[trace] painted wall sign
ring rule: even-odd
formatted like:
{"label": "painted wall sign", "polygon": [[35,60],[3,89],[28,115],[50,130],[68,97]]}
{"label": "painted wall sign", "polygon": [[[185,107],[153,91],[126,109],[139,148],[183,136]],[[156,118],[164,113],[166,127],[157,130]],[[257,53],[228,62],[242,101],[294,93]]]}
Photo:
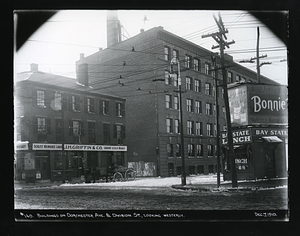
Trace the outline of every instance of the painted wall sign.
{"label": "painted wall sign", "polygon": [[288,129],[283,129],[277,128],[279,129],[273,128],[252,128],[252,136],[254,137],[271,136],[288,137]]}
{"label": "painted wall sign", "polygon": [[[240,144],[251,143],[252,141],[250,129],[239,129],[241,130],[236,130],[232,131],[233,143],[234,144]],[[222,145],[226,145],[228,143],[227,132],[221,132],[221,143]]]}
{"label": "painted wall sign", "polygon": [[[71,151],[69,150],[76,151],[127,151],[127,146],[118,146],[98,145],[94,145],[74,144],[64,144],[64,149],[67,151]],[[32,149],[35,150],[62,150],[62,144],[52,144],[46,143],[48,144],[38,143],[33,143],[32,145]]]}
{"label": "painted wall sign", "polygon": [[28,150],[28,142],[17,142],[15,145],[15,150]]}
{"label": "painted wall sign", "polygon": [[32,146],[32,150],[62,150],[62,144],[54,144],[46,143],[48,144],[38,143],[33,143]]}
{"label": "painted wall sign", "polygon": [[67,152],[67,150],[80,151],[127,151],[127,146],[117,146],[99,145],[91,145],[73,144],[65,144],[64,147]]}

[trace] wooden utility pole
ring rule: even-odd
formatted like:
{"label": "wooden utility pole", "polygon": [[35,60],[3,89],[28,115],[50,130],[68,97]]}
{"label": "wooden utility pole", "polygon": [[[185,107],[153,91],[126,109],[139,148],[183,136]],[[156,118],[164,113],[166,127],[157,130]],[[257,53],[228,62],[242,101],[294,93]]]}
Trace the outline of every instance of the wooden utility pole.
{"label": "wooden utility pole", "polygon": [[256,57],[252,58],[249,60],[242,60],[238,62],[243,63],[254,63],[254,60],[256,60],[257,76],[257,83],[260,83],[260,67],[267,64],[273,64],[270,62],[266,62],[260,63],[260,60],[258,59],[263,58],[268,56],[266,55],[259,56],[259,40],[260,34],[259,27],[257,27],[257,40],[256,53]]}
{"label": "wooden utility pole", "polygon": [[219,32],[214,33],[206,35],[202,35],[202,38],[211,37],[219,44],[216,46],[212,46],[212,49],[219,48],[220,48],[221,64],[222,73],[223,77],[224,100],[225,104],[226,116],[227,125],[228,139],[229,154],[230,160],[232,184],[232,187],[237,187],[237,178],[235,166],[235,161],[233,149],[233,144],[232,133],[231,122],[229,106],[228,92],[227,85],[227,75],[225,67],[224,56],[224,51],[225,47],[229,48],[229,45],[235,43],[234,41],[228,42],[226,42],[227,38],[225,34],[229,32],[228,31],[224,26],[220,13],[219,14],[219,20],[214,16],[215,21],[219,28]]}

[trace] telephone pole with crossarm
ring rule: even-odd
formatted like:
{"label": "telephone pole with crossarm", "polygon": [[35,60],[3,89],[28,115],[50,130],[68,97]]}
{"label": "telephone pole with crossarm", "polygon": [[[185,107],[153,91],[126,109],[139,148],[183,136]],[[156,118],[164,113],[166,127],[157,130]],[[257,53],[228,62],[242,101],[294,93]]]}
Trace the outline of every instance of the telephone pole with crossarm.
{"label": "telephone pole with crossarm", "polygon": [[218,25],[219,31],[217,32],[205,35],[202,35],[202,38],[211,37],[219,44],[215,46],[212,46],[212,49],[220,48],[221,66],[223,78],[224,100],[225,104],[226,116],[227,125],[228,139],[229,154],[230,160],[232,184],[232,187],[238,187],[237,180],[237,176],[235,166],[235,161],[233,149],[233,145],[232,132],[230,114],[227,83],[227,76],[224,59],[224,51],[225,47],[229,48],[229,45],[233,44],[236,42],[234,40],[230,42],[226,42],[227,39],[226,34],[228,31],[224,26],[220,13],[219,14],[219,19],[216,18],[215,15],[213,16],[217,25]]}

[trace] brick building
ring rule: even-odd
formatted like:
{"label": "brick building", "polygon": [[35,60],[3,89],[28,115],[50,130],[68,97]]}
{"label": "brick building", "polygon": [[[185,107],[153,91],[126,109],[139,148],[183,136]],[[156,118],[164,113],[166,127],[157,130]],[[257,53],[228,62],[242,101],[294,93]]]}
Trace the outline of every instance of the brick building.
{"label": "brick building", "polygon": [[[66,179],[70,179],[80,177],[92,171],[105,173],[107,166],[114,164],[126,166],[127,162],[126,149],[127,151],[125,131],[126,124],[125,117],[125,99],[115,96],[109,96],[91,92],[85,66],[80,67],[77,76],[78,80],[38,71],[38,64],[31,64],[31,71],[21,73],[17,75],[15,86],[15,178],[19,180],[30,177],[39,179],[62,180],[64,172]],[[64,144],[65,158],[63,158],[62,144]]]}
{"label": "brick building", "polygon": [[[216,73],[212,72],[212,52],[192,43],[165,30],[160,26],[147,31],[141,30],[140,34],[123,41],[108,37],[108,48],[99,51],[86,57],[81,53],[80,60],[76,62],[77,68],[81,65],[87,65],[89,77],[94,92],[111,95],[117,95],[126,99],[126,121],[128,150],[127,155],[129,164],[137,169],[139,175],[146,175],[175,176],[181,173],[180,135],[179,120],[178,80],[176,76],[170,77],[170,60],[175,56],[180,62],[180,66],[183,94],[182,93],[184,146],[187,174],[206,174],[216,172],[216,109],[220,111],[220,130],[226,130],[225,111],[222,87],[215,87],[214,77],[222,78],[221,72]],[[233,58],[225,54],[226,66],[231,66],[228,70],[228,83],[239,81],[256,82],[256,73],[233,62]],[[277,83],[261,75],[261,83],[277,84]],[[216,89],[219,89],[219,107],[216,108]],[[220,66],[220,58],[216,56],[218,66]]]}

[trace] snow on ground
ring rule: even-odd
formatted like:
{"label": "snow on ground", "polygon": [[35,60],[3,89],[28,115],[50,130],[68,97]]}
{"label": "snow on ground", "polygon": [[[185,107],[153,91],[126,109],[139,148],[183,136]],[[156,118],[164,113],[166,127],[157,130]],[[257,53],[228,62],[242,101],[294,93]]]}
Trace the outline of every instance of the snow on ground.
{"label": "snow on ground", "polygon": [[[168,177],[164,178],[160,177],[145,177],[139,178],[139,177],[134,180],[135,181],[112,182],[90,183],[78,183],[74,184],[66,183],[59,186],[67,187],[70,186],[70,187],[79,186],[77,187],[84,186],[101,186],[105,187],[112,186],[128,186],[133,187],[137,186],[148,187],[166,187],[174,185],[178,185],[181,184],[181,177]],[[212,183],[217,183],[217,175],[198,175],[196,176],[188,176],[186,180],[187,185],[191,184]],[[221,183],[222,181],[223,177],[221,175]]]}

